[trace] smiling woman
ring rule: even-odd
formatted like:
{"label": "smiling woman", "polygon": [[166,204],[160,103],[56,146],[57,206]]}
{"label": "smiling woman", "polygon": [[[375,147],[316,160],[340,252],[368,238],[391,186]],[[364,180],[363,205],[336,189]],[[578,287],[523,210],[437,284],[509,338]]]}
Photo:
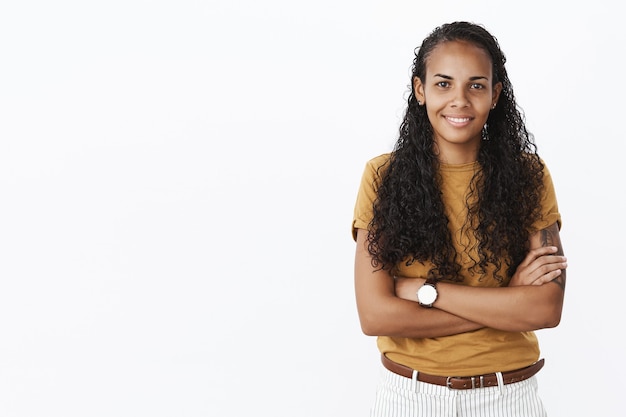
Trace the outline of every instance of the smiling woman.
{"label": "smiling woman", "polygon": [[372,416],[405,416],[414,415],[453,416],[459,415],[544,416],[546,412],[538,395],[536,374],[544,364],[534,330],[558,326],[564,297],[566,263],[559,236],[561,220],[551,176],[522,120],[504,64],[506,60],[495,38],[481,26],[463,21],[439,26],[424,40],[415,57],[412,76],[412,91],[394,151],[375,157],[367,163],[358,194],[353,223],[353,236],[357,243],[355,259],[355,291],[361,327],[365,334],[376,336],[384,365]]}
{"label": "smiling woman", "polygon": [[493,81],[491,60],[485,50],[466,41],[454,41],[444,43],[436,47],[430,55],[424,82],[418,76],[413,79],[414,90],[419,106],[426,105],[427,113],[434,130],[434,140],[440,160],[445,163],[460,164],[475,161],[481,140],[481,133],[491,110],[495,108],[503,83]]}

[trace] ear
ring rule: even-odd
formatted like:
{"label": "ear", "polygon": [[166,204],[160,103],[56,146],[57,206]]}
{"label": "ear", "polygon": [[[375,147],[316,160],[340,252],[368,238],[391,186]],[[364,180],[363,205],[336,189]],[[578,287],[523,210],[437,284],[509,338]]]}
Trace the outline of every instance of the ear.
{"label": "ear", "polygon": [[422,103],[422,105],[426,103],[425,102],[424,85],[419,77],[414,77],[413,80],[413,91],[414,95],[418,101]]}
{"label": "ear", "polygon": [[492,101],[492,108],[495,108],[499,98],[499,96],[502,90],[502,84],[503,83],[499,82],[495,84],[493,88]]}

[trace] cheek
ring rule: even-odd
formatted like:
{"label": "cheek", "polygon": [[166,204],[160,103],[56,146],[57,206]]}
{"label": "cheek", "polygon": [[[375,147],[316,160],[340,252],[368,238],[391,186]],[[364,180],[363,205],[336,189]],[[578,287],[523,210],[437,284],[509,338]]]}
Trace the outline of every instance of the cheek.
{"label": "cheek", "polygon": [[431,120],[431,124],[436,118],[437,116],[437,112],[438,111],[434,110],[433,106],[427,106],[427,115],[430,122]]}

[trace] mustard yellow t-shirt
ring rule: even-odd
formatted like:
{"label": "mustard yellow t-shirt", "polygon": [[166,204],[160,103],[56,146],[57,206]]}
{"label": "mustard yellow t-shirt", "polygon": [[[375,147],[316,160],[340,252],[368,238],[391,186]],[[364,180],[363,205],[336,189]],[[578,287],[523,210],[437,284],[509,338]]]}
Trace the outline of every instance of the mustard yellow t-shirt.
{"label": "mustard yellow t-shirt", "polygon": [[[379,336],[377,342],[379,350],[394,361],[426,373],[440,375],[466,376],[517,369],[531,364],[539,359],[540,350],[535,332],[510,332],[487,328],[474,331],[450,336],[434,338],[411,338]],[[442,184],[441,189],[454,245],[460,257],[464,285],[479,286],[492,286],[506,285],[507,281],[500,283],[488,275],[494,271],[487,271],[487,276],[479,276],[467,268],[473,264],[470,259],[478,259],[472,234],[462,233],[461,229],[467,216],[465,201],[471,179],[479,166],[477,162],[459,165],[441,165]],[[353,239],[358,229],[367,229],[373,216],[373,206],[376,196],[376,187],[381,177],[377,169],[387,163],[391,154],[387,153],[371,159],[366,165],[357,197],[352,228]],[[542,217],[533,226],[533,230],[540,230],[557,222],[560,228],[561,220],[550,172],[544,168],[544,195],[542,199]],[[400,262],[393,273],[398,276],[425,278],[433,264],[415,262],[408,266]],[[500,276],[507,277],[504,265]]]}

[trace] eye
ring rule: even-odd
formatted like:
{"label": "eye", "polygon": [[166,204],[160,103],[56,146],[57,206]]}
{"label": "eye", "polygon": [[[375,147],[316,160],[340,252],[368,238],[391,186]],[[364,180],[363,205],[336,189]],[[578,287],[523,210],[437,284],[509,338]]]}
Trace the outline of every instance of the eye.
{"label": "eye", "polygon": [[474,83],[470,85],[470,88],[473,89],[483,89],[485,88],[484,85],[483,85],[479,83]]}
{"label": "eye", "polygon": [[449,87],[450,83],[447,81],[440,81],[436,83],[436,86],[443,88],[445,88]]}

